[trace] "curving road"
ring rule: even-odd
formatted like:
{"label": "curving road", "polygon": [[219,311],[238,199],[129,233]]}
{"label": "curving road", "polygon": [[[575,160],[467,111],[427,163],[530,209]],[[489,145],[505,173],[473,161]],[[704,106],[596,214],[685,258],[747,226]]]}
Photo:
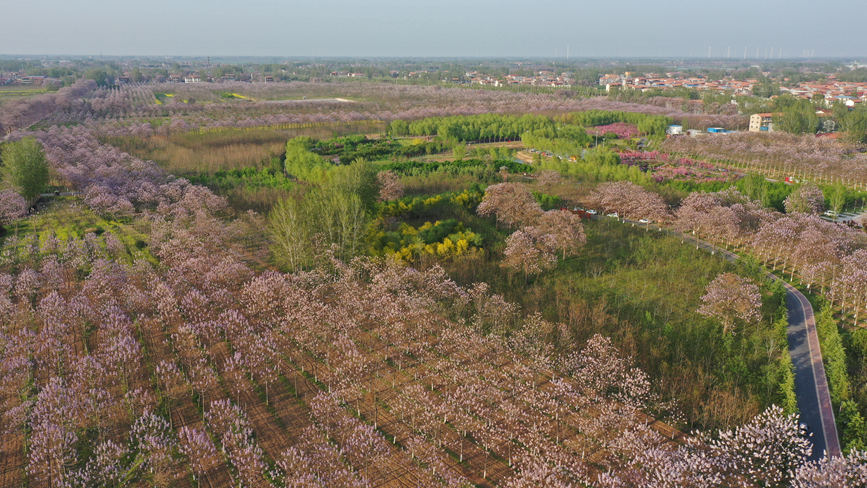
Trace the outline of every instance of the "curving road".
{"label": "curving road", "polygon": [[[809,301],[799,290],[770,272],[764,271],[771,279],[782,281],[787,293],[786,302],[788,317],[787,337],[791,359],[794,367],[795,390],[801,421],[813,435],[813,448],[812,459],[819,459],[825,456],[841,456],[841,450],[817,333],[813,310]],[[733,262],[738,259],[738,255],[691,236],[683,235],[684,238],[694,242],[698,246],[715,253],[719,252],[728,260]]]}
{"label": "curving road", "polygon": [[795,388],[802,422],[806,424],[813,434],[813,459],[821,458],[824,453],[830,456],[841,456],[841,449],[820,348],[812,306],[803,294],[788,283],[783,282],[787,292],[786,303],[788,311],[788,319],[787,336],[790,354],[795,372]]}
{"label": "curving road", "polygon": [[[794,369],[795,390],[801,423],[805,425],[812,434],[813,450],[811,459],[819,459],[826,455],[830,457],[841,456],[841,450],[826,376],[812,307],[809,301],[799,290],[765,269],[766,276],[783,283],[787,293],[786,300],[788,318],[787,335],[789,350]],[[667,233],[681,237],[712,253],[720,253],[727,259],[733,262],[739,259],[738,255],[695,237],[666,229]],[[637,223],[622,218],[623,222]]]}

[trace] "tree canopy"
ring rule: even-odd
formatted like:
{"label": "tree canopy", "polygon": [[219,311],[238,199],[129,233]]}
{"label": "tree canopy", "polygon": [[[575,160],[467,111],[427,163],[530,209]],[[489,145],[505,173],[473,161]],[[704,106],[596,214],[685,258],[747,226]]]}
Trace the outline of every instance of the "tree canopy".
{"label": "tree canopy", "polygon": [[39,142],[32,138],[25,138],[17,141],[4,144],[0,153],[0,158],[3,164],[2,171],[4,181],[22,196],[28,205],[32,205],[43,191],[47,185],[49,177],[49,169],[42,146]]}

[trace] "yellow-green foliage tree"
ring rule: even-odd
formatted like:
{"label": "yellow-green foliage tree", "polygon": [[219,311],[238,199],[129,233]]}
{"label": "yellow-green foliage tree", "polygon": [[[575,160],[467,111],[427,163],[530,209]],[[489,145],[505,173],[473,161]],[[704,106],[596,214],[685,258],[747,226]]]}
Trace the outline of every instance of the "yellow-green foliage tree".
{"label": "yellow-green foliage tree", "polygon": [[450,258],[462,256],[478,252],[481,248],[482,242],[482,237],[471,230],[465,228],[463,224],[454,219],[449,219],[444,221],[428,222],[417,228],[403,222],[396,231],[379,231],[374,236],[371,252],[375,255],[391,256],[404,262],[411,263],[417,258],[424,255],[435,256],[441,258]]}
{"label": "yellow-green foliage tree", "polygon": [[347,260],[360,253],[363,247],[378,192],[375,171],[367,161],[360,159],[349,165],[318,169],[317,179],[322,183],[299,191],[277,203],[270,214],[270,232],[273,238],[273,249],[276,260],[287,269],[296,270],[312,265],[316,257],[321,256],[331,247],[335,248],[337,257]]}
{"label": "yellow-green foliage tree", "polygon": [[4,182],[10,186],[24,198],[28,205],[32,205],[47,186],[49,178],[49,169],[42,146],[36,139],[27,137],[17,141],[4,144],[0,153],[3,165],[2,170]]}
{"label": "yellow-green foliage tree", "polygon": [[287,173],[299,180],[315,182],[321,182],[332,167],[331,164],[320,156],[310,151],[314,141],[308,137],[297,137],[288,141],[286,146],[285,163],[284,168]]}

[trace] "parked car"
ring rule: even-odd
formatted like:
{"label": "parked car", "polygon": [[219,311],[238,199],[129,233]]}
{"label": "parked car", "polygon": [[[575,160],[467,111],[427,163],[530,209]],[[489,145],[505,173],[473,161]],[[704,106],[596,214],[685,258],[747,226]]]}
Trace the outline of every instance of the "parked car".
{"label": "parked car", "polygon": [[639,220],[639,223],[645,224],[649,224],[651,222],[647,219],[645,219],[643,218]]}
{"label": "parked car", "polygon": [[597,215],[597,211],[593,209],[590,209],[586,211],[591,215]]}
{"label": "parked car", "polygon": [[619,214],[617,212],[613,212],[606,215],[608,216],[606,217],[619,218]]}

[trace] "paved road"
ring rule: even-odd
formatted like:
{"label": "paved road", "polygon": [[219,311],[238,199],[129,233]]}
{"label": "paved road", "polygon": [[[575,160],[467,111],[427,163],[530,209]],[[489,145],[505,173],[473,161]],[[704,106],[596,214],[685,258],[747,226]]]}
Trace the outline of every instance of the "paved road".
{"label": "paved road", "polygon": [[[834,457],[842,454],[820,348],[812,306],[806,297],[794,287],[770,272],[764,271],[768,276],[783,283],[787,293],[786,302],[788,317],[787,336],[789,351],[794,368],[796,397],[801,420],[813,435],[813,448],[812,459],[818,459],[826,455]],[[727,259],[733,262],[739,259],[738,255],[691,236],[681,234],[666,230],[667,233],[678,235],[713,253],[720,253]]]}
{"label": "paved road", "polygon": [[787,336],[790,354],[795,370],[795,387],[802,422],[806,424],[814,436],[813,459],[819,459],[825,452],[830,456],[841,456],[841,450],[825,372],[812,307],[804,295],[787,283],[783,283],[787,291],[786,301],[789,324],[787,328]]}
{"label": "paved road", "polygon": [[[787,293],[786,302],[788,317],[787,337],[791,359],[794,367],[795,389],[801,422],[813,433],[813,448],[812,459],[820,459],[826,452],[828,456],[841,456],[841,450],[817,333],[813,310],[809,301],[801,292],[775,275],[766,271],[768,276],[783,283]],[[737,255],[690,236],[685,236],[686,239],[696,242],[698,246],[714,252],[718,252],[731,261],[738,260]]]}

